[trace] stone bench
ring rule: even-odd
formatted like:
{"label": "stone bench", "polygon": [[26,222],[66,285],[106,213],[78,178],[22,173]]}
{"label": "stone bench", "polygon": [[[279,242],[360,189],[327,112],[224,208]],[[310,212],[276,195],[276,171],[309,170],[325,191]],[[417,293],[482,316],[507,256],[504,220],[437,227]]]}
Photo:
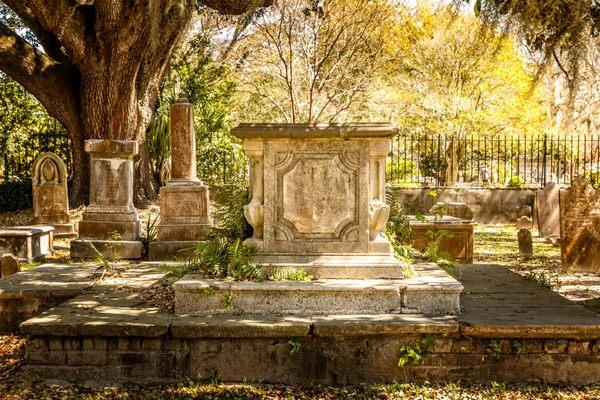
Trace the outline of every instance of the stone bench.
{"label": "stone bench", "polygon": [[19,226],[17,227],[4,227],[0,228],[0,256],[6,254],[12,254],[19,258],[21,262],[29,262],[42,259],[47,255],[53,253],[53,236],[54,228],[50,226]]}

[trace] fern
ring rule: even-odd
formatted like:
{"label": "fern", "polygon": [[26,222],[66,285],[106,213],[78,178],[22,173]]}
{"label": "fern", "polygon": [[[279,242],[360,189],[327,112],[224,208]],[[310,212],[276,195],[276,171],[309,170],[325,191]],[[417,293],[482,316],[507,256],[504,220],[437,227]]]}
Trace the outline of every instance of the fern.
{"label": "fern", "polygon": [[288,266],[283,267],[278,267],[270,274],[269,279],[277,281],[285,281],[283,280],[292,281],[309,281],[313,280],[313,276],[307,274],[304,269],[299,269]]}
{"label": "fern", "polygon": [[264,278],[262,271],[259,265],[252,261],[252,257],[256,254],[257,249],[251,246],[246,245],[238,238],[231,242],[226,238],[214,236],[205,242],[199,242],[194,249],[192,258],[188,261],[189,270],[201,270],[209,276],[217,278],[231,278],[237,280],[263,280]]}

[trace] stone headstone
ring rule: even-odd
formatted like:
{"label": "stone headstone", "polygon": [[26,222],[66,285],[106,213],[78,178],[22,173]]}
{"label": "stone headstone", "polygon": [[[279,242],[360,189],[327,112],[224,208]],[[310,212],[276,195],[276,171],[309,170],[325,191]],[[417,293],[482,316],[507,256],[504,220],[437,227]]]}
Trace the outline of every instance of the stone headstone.
{"label": "stone headstone", "polygon": [[195,242],[205,239],[213,227],[210,214],[209,189],[197,178],[196,161],[196,140],[194,126],[194,107],[182,93],[171,108],[170,116],[171,170],[171,176],[166,186],[160,188],[161,207],[160,212],[160,221],[157,231],[157,240],[151,243],[149,249],[149,256],[151,260],[171,260],[175,257],[185,256],[182,251],[193,248]]}
{"label": "stone headstone", "polygon": [[16,273],[20,272],[20,266],[18,258],[11,254],[3,254],[0,260],[0,267],[1,277],[7,277]]}
{"label": "stone headstone", "polygon": [[518,240],[519,254],[524,257],[531,257],[533,254],[533,245],[531,231],[532,230],[524,228],[519,230],[518,235]]}
{"label": "stone headstone", "polygon": [[67,172],[65,164],[59,156],[53,153],[42,153],[35,161],[33,165],[32,178],[33,208],[34,220],[34,224],[43,225],[49,225],[54,227],[54,237],[71,237],[75,235],[74,225],[71,220],[69,212],[67,184]]}
{"label": "stone headstone", "polygon": [[600,272],[600,192],[592,187],[586,179],[582,178],[574,179],[570,188],[561,190],[559,198],[560,206],[560,227],[562,267],[568,269],[589,272]]}
{"label": "stone headstone", "polygon": [[250,203],[244,207],[244,215],[254,229],[254,236],[247,242],[261,249],[254,260],[266,268],[293,265],[320,279],[401,278],[405,276],[398,260],[394,258],[390,242],[383,235],[390,210],[385,203],[385,174],[386,158],[390,150],[390,140],[395,130],[387,124],[356,124],[309,125],[305,124],[243,124],[233,129],[232,134],[243,140],[245,151],[250,161]]}
{"label": "stone headstone", "polygon": [[448,216],[458,218],[464,220],[472,220],[474,216],[473,212],[465,203],[461,202],[439,202],[429,210],[430,214],[434,214],[441,213]]}
{"label": "stone headstone", "polygon": [[537,215],[538,227],[540,236],[544,238],[560,236],[560,217],[559,198],[560,190],[558,186],[555,182],[549,182],[542,190],[537,191]]}
{"label": "stone headstone", "polygon": [[532,227],[532,219],[526,216],[523,216],[517,219],[517,230],[525,229],[529,229],[529,231]]}
{"label": "stone headstone", "polygon": [[137,141],[121,140],[94,140],[85,140],[85,150],[90,156],[90,189],[89,204],[85,211],[79,224],[79,239],[71,242],[71,258],[97,258],[96,250],[107,256],[126,259],[141,258],[143,245],[139,239],[140,233],[140,224],[137,212],[133,203],[134,158],[138,153],[138,145]]}

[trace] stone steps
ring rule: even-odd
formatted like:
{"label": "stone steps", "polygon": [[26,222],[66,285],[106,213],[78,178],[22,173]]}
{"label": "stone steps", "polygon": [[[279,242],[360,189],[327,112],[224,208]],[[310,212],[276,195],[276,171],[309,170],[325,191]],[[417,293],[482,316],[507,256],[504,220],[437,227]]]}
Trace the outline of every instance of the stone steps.
{"label": "stone steps", "polygon": [[372,314],[385,313],[396,314],[413,313],[454,315],[459,313],[459,297],[463,286],[439,268],[428,265],[419,267],[418,276],[414,278],[395,280],[371,280],[327,279],[305,282],[275,281],[253,282],[238,282],[208,279],[194,273],[189,274],[174,284],[175,298],[175,310],[178,315],[260,314],[271,315],[294,314],[312,315],[335,314]]}

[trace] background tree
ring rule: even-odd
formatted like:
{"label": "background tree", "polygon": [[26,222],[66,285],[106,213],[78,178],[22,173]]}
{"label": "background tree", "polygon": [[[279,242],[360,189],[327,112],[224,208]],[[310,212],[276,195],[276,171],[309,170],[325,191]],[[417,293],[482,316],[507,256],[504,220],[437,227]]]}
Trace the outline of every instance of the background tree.
{"label": "background tree", "polygon": [[[156,188],[146,185],[153,182],[142,139],[152,119],[159,86],[176,44],[187,27],[198,4],[195,0],[159,0],[144,2],[125,0],[80,1],[76,0],[2,0],[2,18],[0,22],[0,69],[36,97],[52,117],[56,118],[68,131],[73,145],[74,169],[72,199],[76,202],[83,202],[88,196],[88,162],[83,150],[83,141],[90,138],[121,139],[136,139],[142,144],[141,166],[139,169],[137,197],[142,198],[152,194]],[[225,13],[238,14],[259,6],[267,6],[271,0],[205,0],[198,2]],[[15,27],[18,22],[28,29],[24,35]],[[9,9],[17,18],[5,18]]]}
{"label": "background tree", "polygon": [[500,135],[522,135],[530,137],[544,132],[547,121],[543,95],[534,84],[535,67],[528,64],[522,55],[517,52],[515,41],[483,26],[479,20],[463,13],[455,14],[454,10],[446,6],[439,8],[426,2],[402,12],[402,17],[398,22],[398,37],[402,37],[403,54],[393,73],[388,75],[388,85],[372,96],[375,108],[379,103],[378,99],[385,99],[389,114],[404,134],[444,138],[440,157],[442,174],[439,178],[442,183],[451,184],[457,181],[459,167],[465,156],[465,138],[490,138]]}
{"label": "background tree", "polygon": [[234,57],[230,57],[242,94],[238,103],[238,112],[246,121],[317,122],[344,121],[352,118],[354,114],[353,107],[363,101],[367,89],[390,61],[384,51],[386,30],[392,20],[394,8],[385,0],[331,0],[327,1],[291,0],[279,2],[254,18],[248,29],[250,33],[248,39],[239,44]]}

